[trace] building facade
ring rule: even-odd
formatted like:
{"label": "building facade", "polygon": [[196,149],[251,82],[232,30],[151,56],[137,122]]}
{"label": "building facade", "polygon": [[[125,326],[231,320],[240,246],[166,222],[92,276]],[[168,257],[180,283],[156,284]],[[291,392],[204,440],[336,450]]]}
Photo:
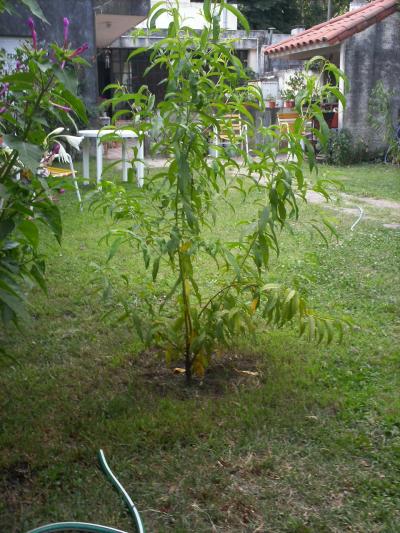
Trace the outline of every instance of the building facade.
{"label": "building facade", "polygon": [[[99,51],[116,39],[117,37],[145,19],[150,7],[150,0],[37,0],[48,21],[48,25],[38,19],[35,22],[39,41],[63,43],[63,18],[67,16],[70,21],[69,36],[72,47],[77,47],[84,43],[88,43],[88,49],[84,55],[91,65],[89,69],[82,69],[80,76],[80,83],[82,95],[88,105],[95,105],[98,100],[99,91],[98,86],[98,59]],[[18,9],[18,16],[11,16],[6,13],[0,14],[0,48],[4,48],[10,55],[20,42],[30,38],[30,31],[26,22],[31,14],[22,4]]]}
{"label": "building facade", "polygon": [[393,126],[399,121],[400,109],[400,14],[397,0],[374,0],[368,4],[365,0],[356,0],[351,3],[349,12],[291,37],[274,45],[267,46],[264,51],[267,56],[285,61],[306,60],[318,55],[323,56],[338,66],[345,73],[350,87],[346,90],[343,82],[341,88],[345,94],[347,103],[344,109],[339,102],[338,126],[349,130],[355,138],[361,139],[368,144],[369,148],[373,151],[384,147],[384,139],[371,128],[369,121],[369,113],[374,111],[369,108],[371,94],[378,81],[381,81],[386,91],[391,92],[391,107]]}
{"label": "building facade", "polygon": [[[141,47],[150,47],[154,40],[165,36],[170,20],[168,13],[162,14],[157,20],[157,32],[146,35],[147,15],[156,0],[37,0],[48,20],[48,25],[39,20],[35,21],[39,40],[51,42],[63,43],[63,16],[70,19],[69,36],[72,47],[77,47],[84,43],[88,43],[88,48],[83,57],[90,63],[91,67],[80,71],[80,90],[88,107],[95,106],[103,98],[111,96],[111,92],[104,93],[104,89],[108,84],[119,82],[125,84],[133,92],[145,83],[158,98],[162,98],[164,88],[160,82],[163,78],[162,72],[154,68],[144,79],[144,73],[149,63],[149,53],[139,55],[128,61],[129,54],[135,49]],[[260,78],[273,66],[281,64],[279,59],[271,59],[262,53],[264,47],[287,38],[287,35],[274,33],[273,28],[247,32],[238,28],[237,18],[228,10],[224,10],[221,17],[222,39],[234,40],[235,51],[253,78]],[[30,31],[27,24],[30,13],[26,8],[20,7],[18,17],[5,14],[0,15],[0,48],[5,48],[11,55],[20,42],[30,38]],[[179,7],[181,15],[188,26],[200,31],[205,24],[202,1],[180,0]],[[134,39],[131,34],[134,28],[141,28],[144,32],[144,36]]]}

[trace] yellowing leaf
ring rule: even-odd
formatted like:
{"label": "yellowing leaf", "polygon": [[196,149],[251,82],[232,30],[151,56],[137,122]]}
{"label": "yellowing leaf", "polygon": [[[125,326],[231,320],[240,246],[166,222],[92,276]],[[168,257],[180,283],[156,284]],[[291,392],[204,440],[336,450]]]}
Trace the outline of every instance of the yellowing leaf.
{"label": "yellowing leaf", "polygon": [[182,243],[179,249],[180,251],[180,252],[184,253],[184,252],[188,251],[188,248],[189,250],[191,244],[189,240],[188,242]]}
{"label": "yellowing leaf", "polygon": [[171,349],[169,348],[170,349],[166,349],[165,354],[165,359],[167,364],[169,365],[171,363],[172,357],[173,354]]}
{"label": "yellowing leaf", "polygon": [[205,373],[205,369],[202,363],[196,358],[192,366],[193,371],[196,376],[200,378],[204,378]]}
{"label": "yellowing leaf", "polygon": [[259,376],[259,372],[255,371],[240,370],[235,368],[235,371],[240,374],[250,376],[256,377]]}
{"label": "yellowing leaf", "polygon": [[259,299],[257,296],[256,298],[254,298],[250,305],[250,308],[253,313],[255,313],[256,310],[258,305]]}

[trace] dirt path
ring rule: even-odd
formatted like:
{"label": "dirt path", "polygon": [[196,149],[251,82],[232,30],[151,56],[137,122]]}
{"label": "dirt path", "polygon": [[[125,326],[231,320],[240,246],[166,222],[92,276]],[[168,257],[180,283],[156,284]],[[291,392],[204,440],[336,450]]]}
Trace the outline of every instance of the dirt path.
{"label": "dirt path", "polygon": [[[338,199],[343,205],[335,205],[331,203],[327,203],[324,197],[320,194],[314,191],[308,191],[306,197],[308,202],[312,204],[317,204],[322,206],[351,216],[358,217],[362,212],[362,218],[379,221],[386,228],[395,230],[400,229],[400,203],[393,200],[382,199],[378,198],[353,196],[346,193],[338,193]],[[385,218],[389,218],[392,220],[383,220],[370,215],[368,211],[369,206],[377,210],[382,210],[389,211],[390,215],[385,213]]]}
{"label": "dirt path", "polygon": [[391,200],[375,198],[353,196],[342,192],[341,196],[344,200],[353,203],[365,203],[374,207],[384,209],[391,209],[395,210],[400,211],[400,202],[398,202]]}

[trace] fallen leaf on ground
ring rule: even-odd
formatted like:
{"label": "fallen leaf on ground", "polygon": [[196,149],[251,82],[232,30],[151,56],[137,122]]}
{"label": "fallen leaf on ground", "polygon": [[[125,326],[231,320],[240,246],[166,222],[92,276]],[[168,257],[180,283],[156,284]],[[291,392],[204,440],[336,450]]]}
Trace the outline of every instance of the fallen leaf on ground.
{"label": "fallen leaf on ground", "polygon": [[238,373],[243,375],[254,376],[259,376],[259,372],[255,371],[240,370],[235,368],[234,370]]}

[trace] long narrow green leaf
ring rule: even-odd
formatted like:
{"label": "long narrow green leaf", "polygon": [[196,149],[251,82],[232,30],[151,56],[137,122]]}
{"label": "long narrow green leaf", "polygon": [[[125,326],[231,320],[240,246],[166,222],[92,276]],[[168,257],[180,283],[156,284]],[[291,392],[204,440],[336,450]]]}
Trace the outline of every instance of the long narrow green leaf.
{"label": "long narrow green leaf", "polygon": [[224,8],[231,12],[238,20],[238,21],[244,29],[246,32],[250,32],[250,27],[248,22],[245,16],[233,5],[228,3],[224,3]]}

